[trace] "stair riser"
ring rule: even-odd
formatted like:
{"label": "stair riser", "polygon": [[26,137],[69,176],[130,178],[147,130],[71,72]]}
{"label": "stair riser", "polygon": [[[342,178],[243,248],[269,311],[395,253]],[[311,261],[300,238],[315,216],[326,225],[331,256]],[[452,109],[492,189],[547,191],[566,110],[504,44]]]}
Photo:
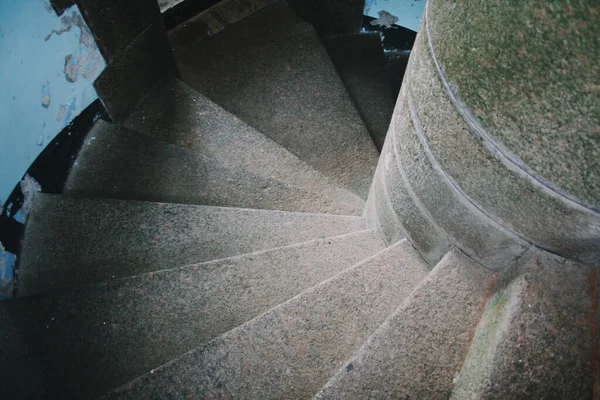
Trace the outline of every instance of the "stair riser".
{"label": "stair riser", "polygon": [[310,192],[266,176],[259,176],[237,167],[225,165],[218,161],[193,151],[152,139],[147,136],[100,121],[89,134],[94,138],[86,142],[66,183],[65,194],[84,197],[97,197],[190,204],[306,212],[330,213],[344,215],[357,215],[361,212],[358,208],[342,203],[316,192]]}
{"label": "stair riser", "polygon": [[[12,364],[14,368],[25,368],[31,364],[45,367],[42,371],[47,385],[43,392],[65,391],[77,398],[90,398],[116,387],[238,326],[386,247],[374,232],[366,231],[303,244],[196,265],[141,275],[77,289],[23,299],[7,306],[25,341],[34,344],[35,354],[27,354],[33,361]],[[13,384],[18,387],[24,376]]]}
{"label": "stair riser", "polygon": [[459,372],[469,349],[475,330],[495,281],[493,274],[471,260],[463,254],[453,250],[447,254],[412,294],[376,331],[350,361],[345,364],[316,397],[318,399],[389,399],[393,398],[430,399],[444,399],[450,395],[455,375]]}
{"label": "stair riser", "polygon": [[177,79],[169,79],[154,88],[148,97],[139,105],[137,110],[124,125],[133,130],[150,135],[154,138],[201,153],[218,161],[223,165],[241,168],[249,173],[272,178],[307,191],[332,198],[338,203],[348,204],[356,209],[363,209],[364,201],[348,191],[337,186],[276,143],[212,102]]}
{"label": "stair riser", "polygon": [[40,194],[36,196],[34,209],[28,222],[19,266],[18,297],[100,281],[186,265],[328,237],[364,230],[364,220],[358,217],[256,210],[110,200],[88,200]]}
{"label": "stair riser", "polygon": [[362,198],[366,197],[377,161],[377,152],[367,130],[313,27],[300,20],[284,2],[280,2],[236,24],[208,39],[199,41],[184,51],[176,51],[178,65],[183,81],[266,135],[323,174]]}
{"label": "stair riser", "polygon": [[[313,396],[329,377],[360,345],[369,334],[412,290],[427,273],[427,267],[410,245],[405,241],[378,254],[359,265],[325,282],[255,319],[231,331],[208,344],[144,376],[112,394],[109,398],[179,398],[187,396],[198,398],[216,396],[252,399],[307,398]],[[175,380],[176,386],[168,385]]]}

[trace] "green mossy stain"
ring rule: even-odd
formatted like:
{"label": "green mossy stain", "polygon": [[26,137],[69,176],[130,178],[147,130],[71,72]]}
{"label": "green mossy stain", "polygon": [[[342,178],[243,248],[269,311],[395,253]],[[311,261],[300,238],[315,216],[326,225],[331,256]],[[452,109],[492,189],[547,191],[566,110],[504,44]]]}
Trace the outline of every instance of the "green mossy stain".
{"label": "green mossy stain", "polygon": [[452,87],[492,135],[538,175],[544,178],[573,197],[592,207],[600,208],[600,62],[600,5],[590,0],[531,1],[499,0],[484,2],[473,0],[431,0],[429,4],[429,25],[436,54]]}

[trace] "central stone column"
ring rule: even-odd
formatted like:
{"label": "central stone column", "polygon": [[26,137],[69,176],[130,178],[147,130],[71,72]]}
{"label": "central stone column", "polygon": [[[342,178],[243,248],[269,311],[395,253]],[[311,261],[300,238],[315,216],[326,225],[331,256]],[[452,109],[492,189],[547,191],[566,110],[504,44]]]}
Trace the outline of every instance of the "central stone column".
{"label": "central stone column", "polygon": [[592,1],[524,2],[501,0],[486,2],[471,0],[430,0],[425,11],[368,200],[367,217],[380,228],[389,243],[407,236],[430,264],[435,264],[452,245],[488,267],[498,269],[508,265],[533,245],[565,257],[593,265],[600,265],[600,11]]}

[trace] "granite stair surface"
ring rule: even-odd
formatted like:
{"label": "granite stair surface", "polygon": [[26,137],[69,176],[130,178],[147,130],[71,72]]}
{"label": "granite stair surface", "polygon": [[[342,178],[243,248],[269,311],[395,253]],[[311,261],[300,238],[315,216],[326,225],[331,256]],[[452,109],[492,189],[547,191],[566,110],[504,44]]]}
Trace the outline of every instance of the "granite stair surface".
{"label": "granite stair surface", "polygon": [[[5,399],[475,399],[598,399],[598,271],[531,246],[519,257],[492,271],[456,248],[446,236],[428,248],[415,247],[386,198],[371,196],[366,204],[367,193],[389,189],[373,176],[394,105],[378,35],[348,35],[320,39],[312,25],[302,19],[282,0],[224,0],[168,32],[182,80],[165,76],[117,125],[99,119],[86,137],[61,193],[36,193],[31,200],[16,270],[14,299],[0,302],[0,398]],[[437,232],[422,217],[410,216],[425,236]],[[376,176],[387,173],[385,159]],[[311,4],[294,0],[295,7]],[[465,221],[465,231],[475,226]]]}
{"label": "granite stair surface", "polygon": [[156,140],[149,136],[118,127],[100,120],[92,130],[79,155],[67,182],[64,193],[72,196],[102,197],[203,205],[341,214],[358,215],[363,211],[356,206],[337,202],[324,194],[294,187],[270,177],[253,174],[240,167],[227,165],[200,153]]}
{"label": "granite stair surface", "polygon": [[226,165],[237,166],[257,175],[269,177],[312,192],[321,193],[339,202],[349,204],[361,210],[364,206],[364,201],[354,194],[338,186],[275,142],[214,103],[176,78],[169,78],[152,88],[148,95],[124,124],[127,128],[150,135],[156,139],[197,151]]}
{"label": "granite stair surface", "polygon": [[143,274],[26,298],[4,309],[17,323],[25,339],[42,338],[19,363],[13,363],[13,368],[30,363],[32,358],[42,368],[46,394],[58,394],[67,391],[77,398],[97,395],[126,382],[228,331],[360,261],[385,248],[381,238],[370,230],[218,260]]}
{"label": "granite stair surface", "polygon": [[322,40],[350,95],[360,115],[364,121],[378,150],[382,149],[395,105],[395,97],[391,87],[391,78],[379,33],[374,34],[361,34],[338,36]]}
{"label": "granite stair surface", "polygon": [[258,251],[290,244],[364,230],[366,225],[361,217],[275,211],[118,200],[73,198],[54,195],[38,194],[28,223],[24,239],[16,294],[21,296],[108,279],[132,275]]}
{"label": "granite stair surface", "polygon": [[[377,161],[377,151],[371,140],[367,129],[352,101],[315,30],[311,25],[301,20],[288,5],[280,1],[232,25],[212,36],[198,40],[172,40],[174,53],[183,81],[244,121],[278,143],[323,174],[364,199],[366,198]],[[179,33],[179,37],[190,37]]]}
{"label": "granite stair surface", "polygon": [[474,331],[493,288],[495,279],[492,273],[458,252],[452,250],[438,264],[401,306],[391,314],[356,354],[339,369],[316,398],[325,399],[357,398],[362,399],[429,399],[448,398],[452,388],[454,376],[459,372],[469,349]]}
{"label": "granite stair surface", "polygon": [[165,399],[188,398],[310,398],[328,378],[411,291],[427,274],[428,270],[424,262],[408,242],[403,241],[380,252],[231,331],[167,364],[150,372],[111,394],[106,398],[158,398]]}

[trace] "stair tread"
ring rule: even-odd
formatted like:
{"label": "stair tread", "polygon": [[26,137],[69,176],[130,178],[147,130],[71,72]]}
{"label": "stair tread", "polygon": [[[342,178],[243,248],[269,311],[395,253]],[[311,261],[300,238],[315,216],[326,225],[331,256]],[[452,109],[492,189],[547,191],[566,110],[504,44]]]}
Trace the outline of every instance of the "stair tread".
{"label": "stair tread", "polygon": [[17,295],[22,296],[119,277],[128,276],[278,247],[358,231],[366,229],[364,221],[361,217],[264,210],[144,202],[124,200],[72,198],[58,195],[36,194],[24,237],[17,285]]}
{"label": "stair tread", "polygon": [[407,241],[402,241],[299,295],[256,318],[222,335],[216,339],[144,375],[109,395],[110,398],[171,398],[215,396],[257,399],[280,398],[304,398],[312,396],[337,368],[409,293],[428,272],[426,265]]}
{"label": "stair tread", "polygon": [[146,135],[99,120],[89,134],[65,185],[64,194],[86,197],[99,197],[205,205],[354,215],[360,215],[361,211],[358,207],[335,201],[324,194],[295,187],[272,178],[253,174],[240,167],[223,164],[198,152],[163,142]]}
{"label": "stair tread", "polygon": [[284,2],[279,2],[205,39],[183,43],[177,40],[174,44],[174,52],[183,81],[272,139],[327,176],[365,199],[377,161],[377,153],[366,128],[313,27],[299,18]]}
{"label": "stair tread", "polygon": [[340,36],[324,39],[323,42],[354,103],[366,125],[377,148],[382,149],[395,105],[395,99],[392,91],[390,77],[379,33],[375,34],[361,34]]}
{"label": "stair tread", "polygon": [[301,188],[326,195],[337,201],[349,204],[362,209],[364,201],[354,194],[340,187],[281,146],[191,88],[176,78],[169,78],[154,87],[124,124],[127,128],[148,134],[160,140],[187,148],[196,150],[225,164],[241,167],[252,173],[271,177]]}
{"label": "stair tread", "polygon": [[340,399],[344,398],[375,399],[406,398],[416,399],[447,398],[450,394],[455,376],[459,371],[466,356],[476,327],[495,281],[494,274],[455,250],[451,250],[436,266],[429,275],[406,300],[377,330],[354,356],[335,374],[316,398],[321,399]]}
{"label": "stair tread", "polygon": [[[23,368],[33,362],[48,368],[41,371],[48,386],[43,394],[62,390],[77,398],[94,397],[120,385],[226,332],[385,248],[380,236],[370,230],[335,237],[173,269],[150,273],[22,299],[5,305],[18,323],[19,333],[38,353],[21,353]],[[19,386],[25,382],[17,381],[10,386]],[[15,369],[19,364],[13,361],[11,368]]]}
{"label": "stair tread", "polygon": [[508,279],[492,296],[480,323],[464,367],[457,378],[451,399],[512,399],[516,398],[539,399],[582,399],[592,397],[595,377],[593,371],[596,324],[595,314],[596,290],[596,269],[533,248],[512,271],[507,271]]}

